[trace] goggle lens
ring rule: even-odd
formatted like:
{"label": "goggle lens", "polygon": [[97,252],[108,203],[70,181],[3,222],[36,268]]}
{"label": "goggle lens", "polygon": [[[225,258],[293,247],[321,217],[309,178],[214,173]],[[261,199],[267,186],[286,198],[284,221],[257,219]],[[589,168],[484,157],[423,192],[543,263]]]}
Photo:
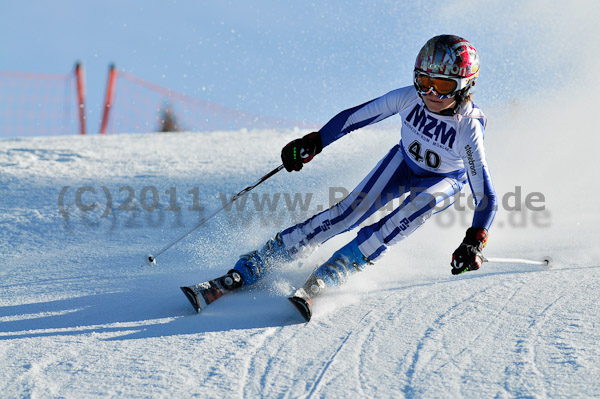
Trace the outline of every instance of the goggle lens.
{"label": "goggle lens", "polygon": [[438,77],[433,77],[421,74],[417,74],[417,83],[423,92],[429,92],[432,88],[440,95],[448,95],[452,93],[456,90],[457,86],[457,82],[450,79],[446,79]]}

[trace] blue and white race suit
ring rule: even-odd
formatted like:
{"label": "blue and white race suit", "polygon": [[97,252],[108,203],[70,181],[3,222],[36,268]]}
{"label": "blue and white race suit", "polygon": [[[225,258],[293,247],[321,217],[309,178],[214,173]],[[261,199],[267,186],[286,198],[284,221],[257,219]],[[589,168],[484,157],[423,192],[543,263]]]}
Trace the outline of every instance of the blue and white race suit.
{"label": "blue and white race suit", "polygon": [[389,201],[407,195],[405,200],[378,222],[360,229],[356,238],[360,252],[371,261],[379,257],[390,245],[400,241],[412,233],[430,217],[438,204],[444,205],[468,183],[473,194],[476,206],[472,226],[489,229],[495,215],[496,197],[488,169],[483,142],[486,118],[482,111],[470,102],[461,106],[455,115],[443,116],[429,111],[413,86],[394,90],[373,100],[341,112],[329,121],[320,131],[323,147],[327,146],[352,131],[381,121],[397,113],[401,119],[401,139],[353,191],[344,199],[332,207],[304,221],[281,232],[281,239],[290,252],[299,256],[336,235],[355,228]]}

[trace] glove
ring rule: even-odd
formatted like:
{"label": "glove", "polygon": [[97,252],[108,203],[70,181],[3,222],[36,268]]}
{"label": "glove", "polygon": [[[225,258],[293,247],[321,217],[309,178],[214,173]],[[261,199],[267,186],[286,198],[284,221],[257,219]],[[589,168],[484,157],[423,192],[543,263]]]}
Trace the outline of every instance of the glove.
{"label": "glove", "polygon": [[463,241],[458,248],[453,252],[451,265],[452,267],[452,274],[457,275],[467,271],[479,270],[484,258],[482,254],[482,251],[486,244],[488,239],[488,233],[486,229],[482,228],[477,228],[471,227],[466,231],[466,235]]}
{"label": "glove", "polygon": [[281,157],[284,166],[288,172],[295,171],[300,171],[305,163],[307,163],[311,161],[315,155],[319,154],[322,150],[322,142],[319,132],[313,132],[303,137],[292,141],[282,148]]}

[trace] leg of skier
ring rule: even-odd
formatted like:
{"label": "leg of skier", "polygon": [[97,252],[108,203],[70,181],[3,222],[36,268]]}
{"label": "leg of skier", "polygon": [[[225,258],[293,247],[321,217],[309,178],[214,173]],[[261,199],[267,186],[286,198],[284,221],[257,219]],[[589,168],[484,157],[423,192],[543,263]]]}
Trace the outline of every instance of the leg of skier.
{"label": "leg of skier", "polygon": [[356,227],[375,212],[388,201],[393,199],[404,193],[403,184],[409,174],[408,170],[404,164],[401,151],[398,145],[391,149],[388,153],[356,188],[345,198],[330,208],[314,216],[303,222],[277,233],[275,237],[271,239],[261,248],[255,251],[242,255],[233,269],[228,273],[237,273],[245,285],[253,284],[261,279],[267,271],[283,263],[308,256],[318,245],[339,234]]}
{"label": "leg of skier", "polygon": [[453,178],[435,177],[428,177],[424,178],[412,177],[409,182],[410,194],[402,204],[392,212],[378,222],[363,228],[359,231],[356,238],[333,254],[328,260],[314,271],[303,286],[290,299],[307,321],[311,319],[311,305],[314,298],[328,287],[336,287],[343,283],[351,275],[362,270],[382,255],[388,246],[398,242],[409,236],[434,213],[436,205],[442,203],[446,206],[451,197],[462,189],[464,184]]}

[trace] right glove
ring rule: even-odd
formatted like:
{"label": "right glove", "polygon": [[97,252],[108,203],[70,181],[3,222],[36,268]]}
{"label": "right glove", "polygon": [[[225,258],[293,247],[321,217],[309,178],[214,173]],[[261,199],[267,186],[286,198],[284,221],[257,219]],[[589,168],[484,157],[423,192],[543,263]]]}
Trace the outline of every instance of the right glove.
{"label": "right glove", "polygon": [[299,139],[295,139],[282,148],[281,157],[284,167],[288,172],[295,171],[300,171],[305,163],[307,163],[311,161],[315,155],[319,154],[322,150],[322,142],[319,132],[312,132]]}

